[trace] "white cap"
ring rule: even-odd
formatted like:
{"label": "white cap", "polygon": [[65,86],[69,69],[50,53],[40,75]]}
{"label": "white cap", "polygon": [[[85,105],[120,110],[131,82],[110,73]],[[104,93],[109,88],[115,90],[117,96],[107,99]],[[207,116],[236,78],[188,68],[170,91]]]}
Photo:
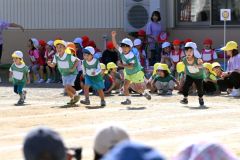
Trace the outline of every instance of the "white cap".
{"label": "white cap", "polygon": [[96,54],[95,53],[95,49],[93,47],[89,46],[88,46],[84,48],[83,53],[90,53],[92,55]]}
{"label": "white cap", "polygon": [[73,43],[76,43],[80,45],[81,46],[82,46],[82,42],[83,42],[82,38],[78,37],[74,39]]}
{"label": "white cap", "polygon": [[124,140],[128,140],[129,138],[129,137],[125,130],[116,126],[109,126],[105,128],[104,128],[98,132],[96,136],[95,137],[94,146],[94,150],[99,154],[103,155],[107,153],[110,149],[118,143]]}
{"label": "white cap", "polygon": [[121,44],[125,44],[130,46],[132,49],[133,45],[132,41],[128,38],[124,38],[121,42]]}
{"label": "white cap", "polygon": [[143,42],[139,39],[135,39],[134,42],[134,46],[141,45],[142,43]]}
{"label": "white cap", "polygon": [[162,45],[162,48],[170,47],[172,45],[168,42],[164,42]]}
{"label": "white cap", "polygon": [[54,45],[54,41],[50,40],[47,42],[47,46],[48,45],[53,47]]}
{"label": "white cap", "polygon": [[201,55],[197,49],[197,47],[196,43],[192,42],[187,42],[184,47],[186,48],[187,47],[193,48],[195,58],[196,57],[197,58],[201,58]]}
{"label": "white cap", "polygon": [[36,48],[40,47],[39,46],[39,41],[35,38],[31,38],[32,43],[33,41],[33,46]]}
{"label": "white cap", "polygon": [[23,59],[21,58],[23,58],[23,53],[20,51],[15,51],[12,55],[12,57],[19,58]]}

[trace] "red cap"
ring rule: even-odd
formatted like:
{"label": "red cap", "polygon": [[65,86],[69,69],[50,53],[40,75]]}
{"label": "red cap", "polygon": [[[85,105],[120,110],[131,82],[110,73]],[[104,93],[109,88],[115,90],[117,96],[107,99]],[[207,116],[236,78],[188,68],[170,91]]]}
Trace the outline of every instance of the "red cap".
{"label": "red cap", "polygon": [[89,37],[87,36],[83,36],[82,39],[83,40],[82,44],[84,48],[88,46],[89,41]]}
{"label": "red cap", "polygon": [[106,48],[109,49],[114,49],[115,48],[112,41],[108,41],[106,45]]}
{"label": "red cap", "polygon": [[173,45],[180,45],[181,43],[182,42],[178,39],[176,39],[173,41]]}
{"label": "red cap", "polygon": [[187,38],[184,40],[184,44],[186,44],[188,42],[192,42],[192,39],[191,38]]}
{"label": "red cap", "polygon": [[46,45],[46,42],[43,40],[39,40],[39,45],[43,47],[47,46]]}
{"label": "red cap", "polygon": [[146,36],[146,32],[143,30],[139,30],[138,32],[138,36]]}
{"label": "red cap", "polygon": [[92,46],[90,47],[96,48],[96,43],[93,41],[89,41],[87,45],[88,46]]}
{"label": "red cap", "polygon": [[206,38],[203,43],[203,44],[207,44],[212,45],[213,43],[213,42],[210,38]]}

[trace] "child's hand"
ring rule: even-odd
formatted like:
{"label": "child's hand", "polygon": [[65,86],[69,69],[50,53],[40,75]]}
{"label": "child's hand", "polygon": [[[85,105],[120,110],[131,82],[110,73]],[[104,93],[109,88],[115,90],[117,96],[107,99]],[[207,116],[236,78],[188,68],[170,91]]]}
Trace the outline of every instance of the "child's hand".
{"label": "child's hand", "polygon": [[114,37],[118,34],[117,33],[116,31],[112,31],[111,33],[112,37]]}
{"label": "child's hand", "polygon": [[27,84],[30,84],[30,79],[28,79],[27,82]]}
{"label": "child's hand", "polygon": [[73,73],[75,70],[75,68],[70,68],[69,71],[71,73]]}
{"label": "child's hand", "polygon": [[96,73],[94,70],[92,73],[93,77]]}
{"label": "child's hand", "polygon": [[202,65],[203,64],[203,60],[202,59],[198,59],[197,61],[198,65]]}
{"label": "child's hand", "polygon": [[51,61],[47,61],[47,64],[50,66],[52,62]]}

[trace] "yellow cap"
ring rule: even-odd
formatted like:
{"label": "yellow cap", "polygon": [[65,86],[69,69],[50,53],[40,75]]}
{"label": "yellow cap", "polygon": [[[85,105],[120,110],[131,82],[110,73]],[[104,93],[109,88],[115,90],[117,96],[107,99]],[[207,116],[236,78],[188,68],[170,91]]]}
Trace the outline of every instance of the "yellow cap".
{"label": "yellow cap", "polygon": [[234,50],[232,49],[237,49],[238,48],[238,44],[234,41],[230,41],[225,45],[227,46],[222,47],[221,50],[225,51]]}
{"label": "yellow cap", "polygon": [[55,48],[58,44],[62,44],[63,46],[67,47],[67,43],[63,40],[55,40],[54,43]]}
{"label": "yellow cap", "polygon": [[105,64],[101,63],[100,62],[100,66],[102,70],[105,69],[106,69],[106,68]]}
{"label": "yellow cap", "polygon": [[204,62],[203,67],[209,70],[209,72],[215,75],[217,74],[212,70],[212,64],[210,63],[205,63]]}
{"label": "yellow cap", "polygon": [[220,63],[216,62],[213,62],[212,64],[212,68],[219,67],[221,67]]}
{"label": "yellow cap", "polygon": [[160,64],[157,69],[158,70],[164,70],[168,72],[169,73],[171,73],[169,68],[167,64]]}
{"label": "yellow cap", "polygon": [[114,68],[118,68],[118,66],[113,62],[109,62],[107,65],[107,69],[109,70]]}
{"label": "yellow cap", "polygon": [[177,73],[180,73],[185,71],[185,66],[183,62],[178,62],[176,66]]}
{"label": "yellow cap", "polygon": [[155,75],[156,73],[156,71],[161,64],[162,63],[155,63],[153,68],[153,72],[152,75]]}

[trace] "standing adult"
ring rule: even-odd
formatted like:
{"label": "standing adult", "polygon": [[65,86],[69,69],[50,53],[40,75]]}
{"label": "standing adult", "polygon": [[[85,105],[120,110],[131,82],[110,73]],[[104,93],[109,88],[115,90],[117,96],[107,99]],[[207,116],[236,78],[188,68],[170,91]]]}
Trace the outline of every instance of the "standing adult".
{"label": "standing adult", "polygon": [[157,38],[162,31],[161,18],[160,12],[159,11],[155,11],[152,13],[151,20],[147,25],[146,29],[146,33],[148,38],[149,48],[151,52],[150,61],[150,65],[155,65],[153,64],[161,60],[160,52],[157,48],[158,42]]}
{"label": "standing adult", "polygon": [[14,23],[9,23],[5,21],[1,21],[0,19],[0,64],[1,62],[2,53],[3,45],[3,38],[2,34],[3,30],[10,28],[8,27],[19,28],[23,31],[24,31],[24,29],[21,25]]}

